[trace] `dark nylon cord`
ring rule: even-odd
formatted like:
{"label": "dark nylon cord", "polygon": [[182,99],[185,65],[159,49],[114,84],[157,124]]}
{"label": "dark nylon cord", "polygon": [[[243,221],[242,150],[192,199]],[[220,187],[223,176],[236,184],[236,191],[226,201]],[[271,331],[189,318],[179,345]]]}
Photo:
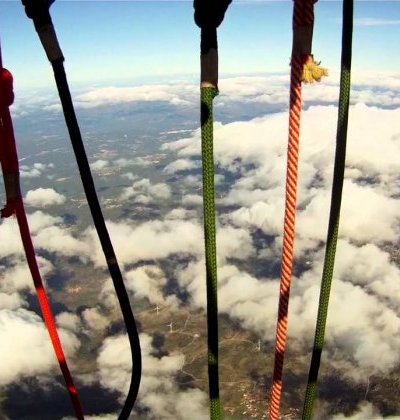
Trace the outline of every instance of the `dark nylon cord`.
{"label": "dark nylon cord", "polygon": [[215,211],[214,161],[213,154],[213,99],[218,93],[217,88],[211,87],[201,87],[201,127],[202,149],[203,177],[203,202],[204,224],[206,267],[207,308],[208,344],[208,366],[209,386],[210,408],[210,418],[213,420],[221,419],[221,412],[219,392],[218,349],[218,319],[217,286],[217,263],[216,240]]}
{"label": "dark nylon cord", "polygon": [[133,313],[130,304],[129,298],[124,285],[123,279],[104,219],[96,192],[88,161],[74,109],[62,60],[56,60],[52,64],[58,91],[62,105],[65,118],[83,185],[97,233],[99,237],[109,270],[120,305],[124,320],[132,352],[132,370],[130,387],[122,410],[119,416],[120,420],[128,419],[138,394],[141,377],[141,351],[138,333]]}
{"label": "dark nylon cord", "polygon": [[311,362],[305,399],[302,418],[307,420],[312,418],[313,409],[317,391],[317,381],[324,340],[328,309],[331,286],[333,274],[338,234],[345,166],[347,134],[349,109],[351,78],[352,38],[353,24],[353,0],[343,0],[343,19],[340,87],[338,111],[337,140],[331,200],[331,206],[323,271],[316,328]]}
{"label": "dark nylon cord", "polygon": [[119,416],[120,420],[128,419],[136,400],[140,384],[142,367],[140,342],[134,316],[131,307],[128,295],[124,285],[123,279],[104,219],[98,199],[75,113],[63,63],[64,59],[55,34],[49,9],[54,0],[22,0],[27,16],[32,19],[47,55],[52,65],[66,123],[79,169],[84,189],[94,223],[102,248],[114,286],[124,320],[131,349],[132,361],[131,381],[125,403]]}

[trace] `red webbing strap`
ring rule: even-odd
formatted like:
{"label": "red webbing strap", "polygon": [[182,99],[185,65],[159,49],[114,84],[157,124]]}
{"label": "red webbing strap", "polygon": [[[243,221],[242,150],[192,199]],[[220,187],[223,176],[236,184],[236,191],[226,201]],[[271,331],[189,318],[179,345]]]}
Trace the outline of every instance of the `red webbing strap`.
{"label": "red webbing strap", "polygon": [[70,372],[67,363],[57,329],[55,321],[39,270],[31,237],[21,194],[19,180],[19,167],[12,122],[9,107],[13,102],[14,98],[13,87],[13,79],[11,73],[0,66],[0,159],[3,172],[7,201],[6,206],[1,212],[1,217],[8,217],[15,213],[18,221],[21,237],[27,260],[39,301],[43,317],[53,345],[54,350],[62,372],[73,406],[76,416],[79,420],[84,419],[83,412],[79,399],[76,386],[75,386]]}
{"label": "red webbing strap", "polygon": [[294,0],[293,19],[293,49],[291,61],[289,130],[288,142],[285,209],[283,241],[278,317],[276,335],[275,357],[271,398],[269,410],[269,420],[278,420],[282,390],[283,365],[287,339],[289,299],[293,268],[294,254],[296,206],[297,198],[298,166],[298,159],[300,135],[300,124],[302,105],[302,82],[303,66],[311,56],[312,29],[314,18],[314,0]]}

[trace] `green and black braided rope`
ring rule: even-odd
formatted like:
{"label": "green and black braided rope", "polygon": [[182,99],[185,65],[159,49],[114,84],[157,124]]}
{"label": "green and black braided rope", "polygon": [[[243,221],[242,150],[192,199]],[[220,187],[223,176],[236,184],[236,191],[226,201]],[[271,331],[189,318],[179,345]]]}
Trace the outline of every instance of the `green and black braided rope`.
{"label": "green and black braided rope", "polygon": [[341,64],[340,89],[338,112],[338,120],[336,142],[336,149],[330,213],[325,255],[320,294],[318,312],[312,356],[308,379],[302,418],[306,420],[311,419],[317,392],[317,382],[324,340],[330,294],[333,275],[337,242],[345,167],[347,134],[349,111],[351,74],[353,15],[353,0],[343,0],[343,9],[342,49]]}
{"label": "green and black braided rope", "polygon": [[203,202],[204,224],[206,271],[207,303],[208,349],[208,366],[209,382],[210,404],[210,419],[221,419],[221,413],[219,393],[218,350],[218,313],[217,290],[217,262],[216,239],[215,206],[214,168],[213,145],[213,99],[218,93],[217,88],[211,87],[201,87],[201,132],[203,176]]}
{"label": "green and black braided rope", "polygon": [[193,0],[195,24],[201,29],[200,59],[201,65],[201,132],[202,154],[203,186],[203,203],[205,250],[206,278],[207,305],[208,355],[208,369],[210,412],[210,420],[218,420],[222,418],[219,390],[218,338],[218,304],[217,293],[218,289],[217,272],[217,252],[216,241],[214,165],[213,146],[213,100],[218,94],[218,52],[217,29],[222,22],[228,7],[232,0]]}

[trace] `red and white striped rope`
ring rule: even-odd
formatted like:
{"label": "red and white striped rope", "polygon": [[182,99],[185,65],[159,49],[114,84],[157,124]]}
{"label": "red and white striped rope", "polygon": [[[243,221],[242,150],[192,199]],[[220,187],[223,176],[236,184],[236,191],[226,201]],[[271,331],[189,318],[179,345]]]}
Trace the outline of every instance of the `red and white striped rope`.
{"label": "red and white striped rope", "polygon": [[[269,409],[269,420],[278,420],[282,390],[282,377],[284,357],[286,347],[288,323],[288,309],[293,267],[294,251],[296,207],[297,197],[298,163],[300,132],[300,122],[302,106],[302,74],[305,57],[293,54],[291,62],[290,101],[289,128],[287,161],[285,209],[283,240],[278,317],[276,335],[275,359],[271,399]],[[293,27],[313,25],[314,17],[314,0],[295,0],[293,12]]]}

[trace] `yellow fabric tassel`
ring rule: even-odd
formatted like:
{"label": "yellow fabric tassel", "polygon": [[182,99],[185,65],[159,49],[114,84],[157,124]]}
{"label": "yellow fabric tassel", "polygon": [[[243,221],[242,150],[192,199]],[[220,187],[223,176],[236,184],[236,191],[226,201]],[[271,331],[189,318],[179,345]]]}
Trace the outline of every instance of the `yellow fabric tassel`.
{"label": "yellow fabric tassel", "polygon": [[320,62],[316,62],[313,58],[309,62],[305,63],[303,67],[302,81],[306,83],[314,83],[315,81],[320,82],[322,77],[324,76],[328,76],[328,71],[326,68],[320,67]]}

